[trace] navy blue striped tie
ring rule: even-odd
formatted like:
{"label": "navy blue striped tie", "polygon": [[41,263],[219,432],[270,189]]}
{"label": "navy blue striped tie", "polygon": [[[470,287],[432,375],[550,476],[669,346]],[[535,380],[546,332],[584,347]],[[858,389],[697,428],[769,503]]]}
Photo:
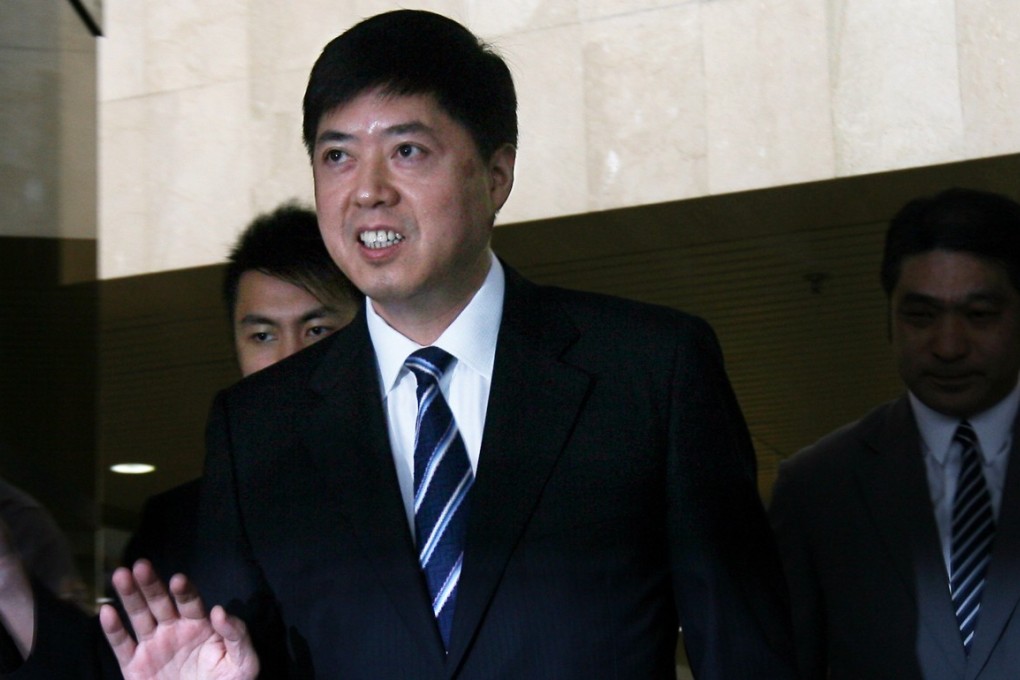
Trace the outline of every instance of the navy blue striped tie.
{"label": "navy blue striped tie", "polygon": [[414,516],[419,559],[432,599],[432,606],[444,644],[448,650],[458,585],[462,566],[467,519],[467,497],[473,482],[473,475],[465,447],[449,407],[440,390],[439,380],[454,358],[438,347],[427,347],[411,354],[404,364],[416,377],[418,408],[414,452]]}
{"label": "navy blue striped tie", "polygon": [[953,502],[950,571],[950,590],[965,652],[969,654],[980,609],[986,574],[990,560],[995,528],[995,522],[991,498],[982,468],[976,433],[966,420],[958,426],[954,439],[962,445],[961,464],[956,491]]}

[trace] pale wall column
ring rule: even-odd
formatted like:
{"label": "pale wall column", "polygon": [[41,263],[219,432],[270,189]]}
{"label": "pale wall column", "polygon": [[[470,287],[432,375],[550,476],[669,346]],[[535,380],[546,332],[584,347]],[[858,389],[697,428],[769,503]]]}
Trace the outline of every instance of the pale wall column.
{"label": "pale wall column", "polygon": [[[521,130],[517,183],[499,222],[508,223],[1020,152],[1020,0],[556,0],[445,0],[420,4],[459,20],[496,45],[512,67],[519,90]],[[394,2],[315,0],[220,0],[210,3],[157,0],[105,0],[107,36],[100,43],[100,276],[113,277],[221,262],[233,238],[254,215],[290,198],[312,201],[310,170],[300,139],[300,101],[309,70],[323,44],[364,16],[395,8]]]}

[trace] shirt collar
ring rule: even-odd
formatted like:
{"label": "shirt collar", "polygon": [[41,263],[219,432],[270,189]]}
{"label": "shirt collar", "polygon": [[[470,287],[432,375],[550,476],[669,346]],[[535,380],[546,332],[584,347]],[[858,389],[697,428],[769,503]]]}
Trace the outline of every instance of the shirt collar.
{"label": "shirt collar", "polygon": [[[1012,431],[1020,402],[1020,384],[1019,382],[1007,396],[991,408],[967,419],[977,434],[980,452],[986,464],[1005,452],[1012,440]],[[935,411],[921,402],[912,392],[908,392],[911,405],[926,452],[934,457],[944,467],[953,437],[961,420]]]}
{"label": "shirt collar", "polygon": [[[505,285],[504,271],[499,261],[490,251],[491,264],[486,278],[467,306],[433,344],[450,353],[461,363],[491,381],[496,343],[502,314]],[[422,346],[402,335],[382,319],[374,309],[370,299],[366,299],[366,313],[369,332],[376,355],[380,374],[380,383],[384,397],[395,387],[407,356]]]}

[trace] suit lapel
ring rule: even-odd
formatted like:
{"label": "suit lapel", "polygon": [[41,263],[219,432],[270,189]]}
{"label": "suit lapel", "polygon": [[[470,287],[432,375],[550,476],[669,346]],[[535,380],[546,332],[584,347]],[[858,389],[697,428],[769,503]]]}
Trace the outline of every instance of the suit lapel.
{"label": "suit lapel", "polygon": [[865,502],[905,588],[913,595],[918,611],[919,626],[931,635],[951,665],[962,673],[964,661],[963,651],[948,588],[948,580],[931,503],[919,434],[908,400],[905,396],[894,404],[888,414],[863,436],[873,455],[865,456],[857,470]]}
{"label": "suit lapel", "polygon": [[1018,455],[1018,438],[1020,434],[1020,414],[1014,424],[1010,455],[990,564],[983,595],[979,617],[969,660],[967,678],[975,677],[986,664],[1015,612],[1020,601],[1020,579],[1016,578],[1020,570],[1020,465],[1014,464]]}
{"label": "suit lapel", "polygon": [[477,475],[472,494],[464,568],[459,587],[448,669],[455,673],[474,637],[511,556],[541,496],[542,489],[562,451],[589,388],[589,375],[560,361],[559,356],[577,339],[578,331],[564,319],[562,310],[544,303],[536,288],[507,267],[507,286]]}
{"label": "suit lapel", "polygon": [[393,462],[378,380],[376,363],[363,311],[349,327],[340,333],[310,381],[310,387],[323,397],[318,405],[309,412],[299,427],[299,434],[314,464],[317,483],[332,491],[326,494],[336,504],[327,511],[335,512],[338,522],[348,522],[374,573],[378,575],[395,609],[417,640],[423,653],[442,661],[442,647],[410,534]]}

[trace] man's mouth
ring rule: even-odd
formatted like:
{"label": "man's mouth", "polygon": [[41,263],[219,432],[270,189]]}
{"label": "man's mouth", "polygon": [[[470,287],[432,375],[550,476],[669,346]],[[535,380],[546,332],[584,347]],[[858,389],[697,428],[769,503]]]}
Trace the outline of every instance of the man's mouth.
{"label": "man's mouth", "polygon": [[359,238],[362,244],[369,249],[377,249],[392,246],[404,240],[403,236],[391,230],[383,230],[370,230],[359,233]]}
{"label": "man's mouth", "polygon": [[944,387],[952,388],[967,384],[972,380],[974,374],[966,373],[961,374],[929,374],[929,379],[935,383]]}

